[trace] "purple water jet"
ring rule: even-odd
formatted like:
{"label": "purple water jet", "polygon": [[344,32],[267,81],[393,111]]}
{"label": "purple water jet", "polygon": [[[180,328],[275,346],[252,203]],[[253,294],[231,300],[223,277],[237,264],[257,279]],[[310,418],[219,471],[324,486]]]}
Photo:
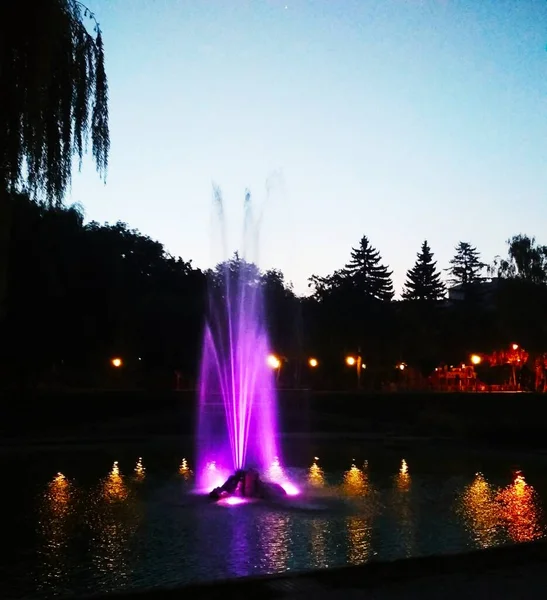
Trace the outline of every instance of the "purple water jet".
{"label": "purple water jet", "polygon": [[[209,288],[209,313],[204,335],[199,386],[197,484],[199,489],[209,492],[225,483],[228,478],[251,468],[261,473],[263,478],[282,485],[290,493],[295,491],[286,478],[278,458],[276,393],[275,388],[275,371],[267,360],[271,354],[265,318],[262,278],[256,265],[242,258],[236,253],[233,258],[219,265],[212,275]],[[246,192],[245,205],[244,236],[256,240],[257,231],[252,219],[250,194]],[[223,210],[221,192],[215,188],[215,198],[223,227]]]}

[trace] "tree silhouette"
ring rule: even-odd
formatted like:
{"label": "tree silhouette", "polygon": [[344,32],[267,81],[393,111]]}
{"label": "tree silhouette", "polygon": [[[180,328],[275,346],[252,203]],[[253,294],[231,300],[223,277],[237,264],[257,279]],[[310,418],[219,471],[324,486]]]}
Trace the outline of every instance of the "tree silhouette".
{"label": "tree silhouette", "polygon": [[456,252],[453,258],[449,261],[451,266],[446,270],[448,271],[450,284],[467,286],[481,280],[481,272],[487,265],[480,260],[480,254],[477,249],[467,242],[459,242],[455,249]]}
{"label": "tree silhouette", "polygon": [[[0,311],[5,301],[7,264],[6,260],[10,229],[11,192],[23,186],[32,193],[43,193],[48,204],[60,203],[70,182],[74,154],[81,161],[89,138],[98,173],[105,177],[109,153],[108,94],[101,30],[93,14],[77,0],[42,0],[29,3],[18,0],[3,0],[0,4],[0,141]],[[91,34],[82,22],[84,17],[89,17],[92,24]]]}
{"label": "tree silhouette", "polygon": [[507,240],[508,248],[508,257],[504,259],[496,257],[493,264],[489,269],[490,272],[504,278],[513,278],[532,283],[547,283],[547,246],[537,244],[535,238],[522,234],[518,234]]}
{"label": "tree silhouette", "polygon": [[442,300],[445,295],[446,289],[440,277],[440,273],[437,267],[437,263],[433,259],[433,255],[427,241],[424,241],[422,245],[415,264],[407,273],[407,277],[402,295],[405,300],[434,302]]}
{"label": "tree silhouette", "polygon": [[[47,206],[19,192],[13,202],[13,225],[10,243],[9,298],[0,351],[1,385],[64,386],[75,388],[106,388],[124,381],[131,387],[173,387],[175,369],[181,373],[185,385],[192,385],[199,371],[199,353],[207,307],[207,291],[223,294],[227,275],[235,285],[241,272],[258,302],[265,301],[265,320],[273,351],[287,357],[286,380],[336,388],[352,387],[356,383],[343,358],[359,351],[367,367],[362,386],[381,390],[395,375],[394,365],[403,360],[426,376],[442,362],[453,364],[468,360],[469,353],[486,352],[516,342],[536,355],[544,352],[547,333],[547,286],[523,277],[535,263],[525,260],[512,249],[518,276],[503,278],[485,303],[459,302],[441,307],[429,301],[380,302],[376,297],[364,295],[356,274],[345,267],[324,278],[316,278],[320,292],[306,298],[297,298],[279,270],[264,271],[235,255],[212,272],[213,288],[207,290],[205,274],[189,262],[168,254],[161,243],[120,222],[112,224],[85,223],[81,207]],[[411,273],[423,275],[422,262],[435,265],[430,250],[423,245]],[[114,375],[108,359],[115,355],[123,357],[125,367]],[[423,287],[420,277],[408,278],[405,293]],[[318,358],[321,367],[311,372],[307,366],[310,356]],[[543,248],[530,238],[530,251]],[[367,246],[367,253],[373,253],[381,264],[378,253]]]}
{"label": "tree silhouette", "polygon": [[385,265],[381,264],[381,257],[379,251],[372,247],[367,237],[363,236],[361,239],[358,247],[351,250],[351,258],[344,268],[343,279],[351,282],[352,286],[364,296],[382,301],[391,301],[394,295],[392,279],[392,273]]}

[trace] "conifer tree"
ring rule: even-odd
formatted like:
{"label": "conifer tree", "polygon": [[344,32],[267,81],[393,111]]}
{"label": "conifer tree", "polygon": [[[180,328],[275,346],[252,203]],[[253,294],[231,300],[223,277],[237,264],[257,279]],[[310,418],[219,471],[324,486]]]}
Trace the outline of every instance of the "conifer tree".
{"label": "conifer tree", "polygon": [[481,273],[486,266],[480,259],[480,254],[477,249],[467,242],[459,242],[456,248],[456,254],[450,261],[450,266],[447,270],[450,277],[449,281],[453,284],[467,286],[482,280]]}
{"label": "conifer tree", "polygon": [[394,295],[392,276],[392,271],[389,271],[387,267],[381,263],[381,257],[379,251],[372,247],[367,237],[363,236],[361,239],[358,247],[351,250],[351,259],[344,269],[344,277],[350,281],[353,287],[364,295],[382,301],[391,301]]}
{"label": "conifer tree", "polygon": [[433,255],[427,241],[424,241],[418,254],[417,259],[413,268],[409,269],[402,296],[404,300],[436,302],[442,300],[446,291],[445,286],[441,280],[440,272],[437,268],[437,263],[433,259]]}

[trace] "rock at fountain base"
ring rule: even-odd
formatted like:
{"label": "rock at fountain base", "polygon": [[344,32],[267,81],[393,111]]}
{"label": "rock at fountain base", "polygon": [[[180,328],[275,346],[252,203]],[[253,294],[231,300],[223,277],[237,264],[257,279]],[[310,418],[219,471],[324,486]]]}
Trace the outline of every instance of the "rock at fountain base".
{"label": "rock at fountain base", "polygon": [[219,500],[226,497],[233,496],[262,499],[274,499],[284,497],[287,495],[285,491],[281,485],[275,483],[262,481],[257,471],[253,469],[242,470],[237,471],[232,475],[228,479],[223,485],[216,488],[210,492],[209,497],[214,500]]}

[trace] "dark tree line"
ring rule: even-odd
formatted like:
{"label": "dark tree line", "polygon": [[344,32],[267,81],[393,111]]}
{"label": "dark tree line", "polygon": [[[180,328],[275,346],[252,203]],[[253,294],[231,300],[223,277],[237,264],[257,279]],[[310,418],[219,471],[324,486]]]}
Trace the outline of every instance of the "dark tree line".
{"label": "dark tree line", "polygon": [[[172,371],[179,371],[189,383],[195,380],[206,304],[207,275],[212,286],[224,270],[223,266],[206,275],[189,262],[168,255],[161,244],[123,224],[85,224],[78,207],[62,208],[62,200],[71,178],[73,157],[81,159],[88,143],[100,174],[105,176],[109,153],[108,91],[101,31],[95,16],[78,0],[0,1],[0,304],[1,364],[4,383],[64,384],[88,386],[107,385],[113,383],[107,360],[115,354],[125,358],[127,381],[139,386],[170,381]],[[320,358],[322,386],[339,386],[345,376],[342,356],[360,351],[374,382],[391,378],[394,362],[403,360],[426,373],[441,361],[460,362],[472,351],[490,350],[516,339],[533,353],[547,349],[547,248],[524,234],[508,239],[508,253],[486,268],[477,249],[467,242],[460,242],[447,270],[452,297],[447,300],[445,286],[429,245],[423,242],[413,267],[408,271],[401,300],[394,300],[392,273],[365,235],[350,252],[346,266],[326,277],[311,276],[312,296],[298,299],[279,271],[261,272],[235,255],[229,262],[228,269],[254,269],[255,283],[264,289],[272,344],[292,368],[284,371],[289,383],[299,383],[308,355]]]}
{"label": "dark tree line", "polygon": [[108,86],[104,63],[104,51],[101,29],[93,13],[82,3],[76,0],[36,0],[24,2],[17,0],[1,0],[0,6],[0,326],[4,317],[12,214],[10,194],[23,188],[53,206],[59,206],[71,181],[73,158],[77,156],[81,164],[88,142],[99,173],[106,176],[110,143],[108,119]]}
{"label": "dark tree line", "polygon": [[[117,376],[108,361],[114,356],[124,357],[124,385],[172,387],[176,370],[181,374],[184,385],[194,385],[197,373],[201,339],[207,308],[207,294],[221,282],[226,273],[246,269],[248,280],[261,287],[264,294],[272,346],[285,360],[282,381],[288,386],[315,383],[324,387],[338,387],[348,382],[344,356],[360,352],[367,367],[366,376],[373,386],[394,376],[394,365],[402,360],[426,374],[439,364],[464,362],[471,353],[496,349],[516,340],[532,353],[547,350],[547,249],[523,234],[508,240],[507,258],[497,258],[486,273],[478,251],[468,243],[459,243],[447,271],[452,299],[447,299],[446,289],[430,246],[424,241],[406,278],[401,299],[395,301],[391,271],[365,236],[349,253],[347,265],[326,277],[311,276],[311,296],[298,298],[278,270],[263,272],[237,255],[207,273],[198,269],[190,262],[167,254],[162,244],[120,222],[113,224],[85,223],[79,207],[53,207],[33,201],[26,194],[12,194],[7,303],[2,349],[3,382],[11,384],[96,387],[113,385]],[[320,365],[312,376],[306,366],[308,357],[316,357]]]}

